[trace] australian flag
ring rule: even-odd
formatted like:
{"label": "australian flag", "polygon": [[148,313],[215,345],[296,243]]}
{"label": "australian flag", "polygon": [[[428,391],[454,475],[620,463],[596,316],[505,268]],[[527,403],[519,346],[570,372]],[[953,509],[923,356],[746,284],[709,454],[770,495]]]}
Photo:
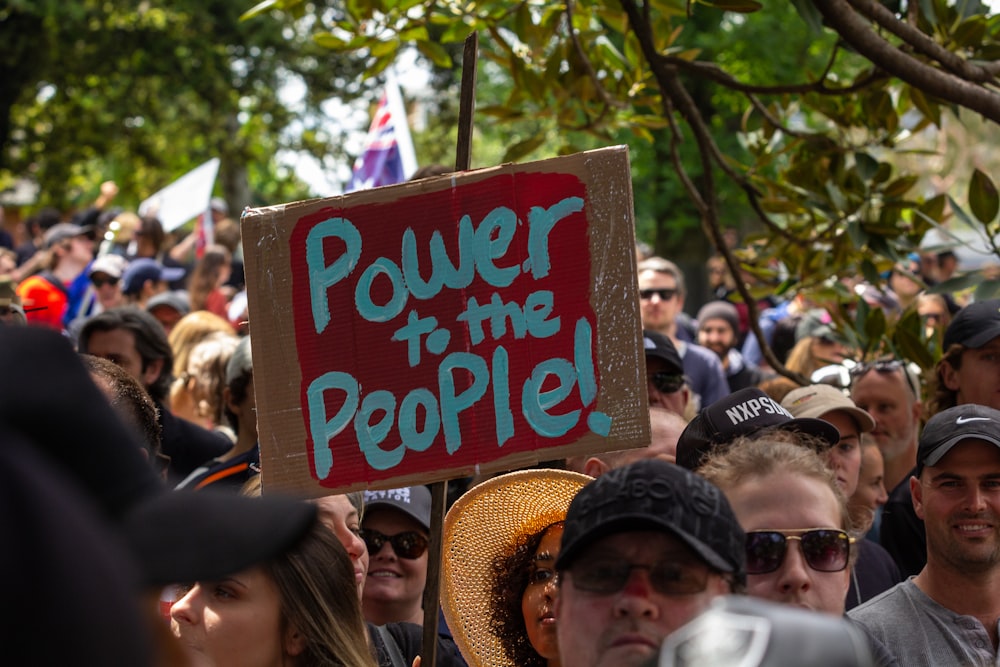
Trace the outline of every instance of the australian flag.
{"label": "australian flag", "polygon": [[394,80],[390,80],[381,98],[370,126],[364,151],[357,159],[354,165],[351,180],[346,190],[352,191],[399,183],[408,179],[416,169],[414,153],[401,96]]}

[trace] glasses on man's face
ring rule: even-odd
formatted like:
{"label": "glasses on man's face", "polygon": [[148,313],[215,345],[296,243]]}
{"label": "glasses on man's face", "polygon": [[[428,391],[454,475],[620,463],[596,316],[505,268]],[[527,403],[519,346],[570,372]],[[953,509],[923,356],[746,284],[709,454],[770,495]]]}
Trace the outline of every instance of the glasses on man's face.
{"label": "glasses on man's face", "polygon": [[684,376],[680,374],[664,372],[656,372],[649,376],[649,380],[655,389],[661,393],[673,393],[678,391],[684,386]]}
{"label": "glasses on man's face", "polygon": [[659,297],[660,301],[667,301],[673,298],[677,293],[677,289],[673,288],[652,288],[650,289],[640,289],[639,293],[641,300],[650,300],[654,295]]}
{"label": "glasses on man's face", "polygon": [[845,531],[836,529],[812,529],[796,534],[786,534],[782,532],[764,530],[747,532],[746,540],[747,574],[765,574],[778,570],[784,562],[790,539],[799,541],[804,560],[811,569],[822,572],[838,572],[844,570],[848,563],[851,544],[854,540]]}
{"label": "glasses on man's face", "polygon": [[429,543],[428,538],[415,531],[408,531],[389,536],[371,529],[362,529],[361,536],[365,543],[370,555],[376,555],[387,541],[391,545],[393,550],[398,557],[408,559],[417,559],[427,550]]}
{"label": "glasses on man's face", "polygon": [[648,565],[606,560],[581,562],[570,569],[572,585],[579,590],[602,595],[610,595],[621,591],[626,585],[633,570],[646,570],[652,589],[663,595],[687,595],[702,592],[707,586],[710,570],[706,565],[698,563],[664,562]]}
{"label": "glasses on man's face", "polygon": [[91,281],[94,286],[100,288],[106,285],[114,286],[119,282],[119,278],[110,277],[104,278],[106,277],[95,276],[97,277],[91,277]]}

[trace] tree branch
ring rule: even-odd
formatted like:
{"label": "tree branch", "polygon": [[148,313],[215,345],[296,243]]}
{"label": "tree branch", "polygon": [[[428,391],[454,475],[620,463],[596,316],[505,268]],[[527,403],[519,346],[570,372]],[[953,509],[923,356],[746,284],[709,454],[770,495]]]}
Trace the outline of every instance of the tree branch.
{"label": "tree branch", "polygon": [[[725,242],[722,235],[718,217],[713,166],[713,155],[719,153],[709,131],[694,102],[680,80],[677,68],[664,66],[657,53],[648,21],[643,21],[633,0],[619,0],[639,41],[642,51],[654,74],[663,98],[667,117],[673,130],[671,145],[671,158],[679,177],[701,213],[701,219],[704,230],[717,250],[723,257],[741,296],[748,309],[748,316],[751,328],[760,341],[763,354],[773,369],[801,384],[806,384],[805,378],[786,369],[771,351],[759,326],[760,313],[755,299],[742,279],[740,266]],[[688,124],[697,142],[701,161],[703,186],[700,190],[690,179],[683,168],[677,148],[681,134],[674,118],[673,107],[677,110]]]}
{"label": "tree branch", "polygon": [[996,80],[996,70],[971,63],[955,53],[943,47],[917,28],[897,18],[894,13],[880,3],[872,0],[848,0],[851,6],[859,12],[904,41],[916,51],[938,62],[947,70],[967,81],[979,83],[992,82]]}
{"label": "tree branch", "polygon": [[878,67],[932,96],[971,109],[1000,124],[1000,95],[951,74],[927,65],[899,50],[875,33],[868,22],[855,12],[848,0],[814,0],[815,5],[829,25],[852,47]]}
{"label": "tree branch", "polygon": [[605,105],[619,109],[626,109],[627,105],[609,95],[597,75],[579,40],[578,36],[573,24],[573,11],[574,0],[567,0],[566,5],[566,13],[568,34],[573,45],[574,49],[584,68],[587,76],[594,85],[602,101]]}

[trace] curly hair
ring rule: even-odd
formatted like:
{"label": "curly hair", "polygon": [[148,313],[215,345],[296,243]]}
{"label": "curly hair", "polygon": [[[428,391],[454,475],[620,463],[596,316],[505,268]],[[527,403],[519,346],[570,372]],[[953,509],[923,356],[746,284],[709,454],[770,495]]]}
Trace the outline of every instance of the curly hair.
{"label": "curly hair", "polygon": [[491,632],[501,641],[506,655],[512,663],[521,667],[547,667],[547,660],[537,653],[529,641],[522,606],[522,599],[532,573],[532,566],[538,548],[546,534],[553,526],[562,525],[561,521],[549,525],[534,534],[522,536],[512,549],[497,556],[492,565],[493,572],[492,601],[489,625]]}

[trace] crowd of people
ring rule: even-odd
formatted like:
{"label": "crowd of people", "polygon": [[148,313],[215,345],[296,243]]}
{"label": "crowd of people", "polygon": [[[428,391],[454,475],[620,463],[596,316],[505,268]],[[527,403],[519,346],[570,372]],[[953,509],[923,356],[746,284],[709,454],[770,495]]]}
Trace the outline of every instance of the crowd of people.
{"label": "crowd of people", "polygon": [[[829,313],[802,298],[760,304],[765,346],[757,339],[725,273],[709,287],[714,299],[687,313],[685,275],[667,258],[639,256],[636,263],[651,438],[646,447],[581,456],[509,473],[455,481],[442,531],[440,609],[423,608],[435,530],[427,486],[359,492],[302,500],[262,490],[252,354],[237,228],[216,201],[216,245],[200,246],[193,234],[171,244],[157,219],[113,208],[114,184],[105,184],[95,206],[69,220],[45,210],[27,220],[25,244],[0,253],[0,472],[0,522],[10,530],[1,561],[18,574],[14,599],[32,606],[9,628],[17,664],[293,665],[414,667],[422,653],[422,627],[431,614],[439,622],[435,665],[583,667],[654,665],[670,651],[692,652],[699,620],[713,613],[774,615],[789,627],[804,619],[800,664],[820,665],[849,650],[858,665],[1000,665],[1000,300],[970,301],[925,291],[946,270],[920,256],[891,276],[886,287],[853,286],[859,296],[891,313],[915,308],[942,356],[927,378],[914,364],[886,353],[863,360],[837,333]],[[772,369],[762,348],[809,382],[801,386]],[[54,642],[44,634],[65,623],[73,628],[67,641]]]}

